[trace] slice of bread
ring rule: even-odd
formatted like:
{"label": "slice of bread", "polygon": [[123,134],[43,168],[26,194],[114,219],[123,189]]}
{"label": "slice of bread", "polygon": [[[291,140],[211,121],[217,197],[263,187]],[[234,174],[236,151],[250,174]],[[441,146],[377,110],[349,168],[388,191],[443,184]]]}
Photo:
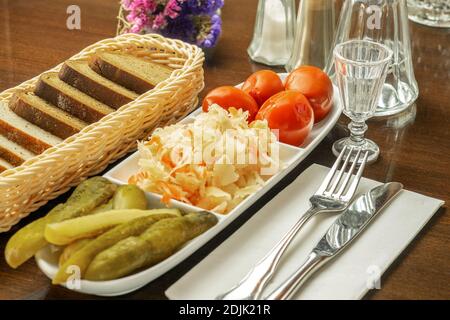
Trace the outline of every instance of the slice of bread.
{"label": "slice of bread", "polygon": [[5,136],[0,135],[0,157],[2,158],[14,166],[19,166],[25,161],[35,156],[36,154],[29,151],[17,144],[9,140]]}
{"label": "slice of bread", "polygon": [[42,75],[36,86],[34,91],[36,95],[78,118],[88,123],[96,122],[106,115],[114,111],[113,109],[78,90],[59,79],[57,72],[50,72]]}
{"label": "slice of bread", "polygon": [[56,145],[62,141],[61,139],[45,131],[22,118],[12,111],[9,108],[6,103],[0,103],[0,134],[30,151],[34,153],[39,154],[51,147]]}
{"label": "slice of bread", "polygon": [[97,52],[92,58],[89,65],[96,72],[108,79],[140,94],[142,94],[153,88],[159,83],[169,78],[173,70],[168,67],[137,56],[125,53],[113,52]]}
{"label": "slice of bread", "polygon": [[68,60],[64,64],[59,73],[60,79],[88,95],[115,109],[117,109],[126,104],[136,99],[139,95],[105,78],[94,71],[90,68],[87,61],[79,61]]}
{"label": "slice of bread", "polygon": [[0,158],[0,173],[6,170],[13,168],[14,166],[12,165],[4,159],[2,158]]}
{"label": "slice of bread", "polygon": [[10,102],[10,109],[18,115],[28,121],[62,139],[66,139],[82,129],[88,124],[74,117],[68,113],[45,101],[31,92],[20,92],[15,95]]}

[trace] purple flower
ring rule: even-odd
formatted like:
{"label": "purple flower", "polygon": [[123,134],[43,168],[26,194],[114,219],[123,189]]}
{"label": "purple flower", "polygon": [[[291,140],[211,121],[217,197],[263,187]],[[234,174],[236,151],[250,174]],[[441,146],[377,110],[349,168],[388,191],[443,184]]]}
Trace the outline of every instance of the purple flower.
{"label": "purple flower", "polygon": [[187,0],[184,5],[185,9],[190,14],[198,15],[203,14],[207,14],[212,15],[210,14],[216,13],[216,11],[223,7],[224,3],[224,0]]}
{"label": "purple flower", "polygon": [[179,1],[175,0],[169,0],[164,9],[164,15],[165,15],[173,19],[175,19],[179,14],[181,10],[181,7]]}
{"label": "purple flower", "polygon": [[156,30],[162,29],[167,23],[166,19],[163,13],[160,13],[155,17],[153,21],[152,28]]}
{"label": "purple flower", "polygon": [[131,23],[130,32],[137,33],[141,33],[144,29],[150,22],[150,17],[151,13],[155,12],[158,3],[154,0],[122,0],[122,5],[124,9],[128,11],[126,18],[127,21]]}
{"label": "purple flower", "polygon": [[224,4],[224,0],[121,0],[122,7],[127,11],[126,20],[130,23],[130,27],[128,31],[136,33],[157,32],[169,37],[175,38],[207,48],[215,46],[220,35],[222,22],[220,16],[216,13]]}
{"label": "purple flower", "polygon": [[165,36],[182,40],[191,43],[195,43],[195,39],[197,34],[197,30],[191,17],[182,15],[176,19],[169,21],[165,29],[161,33]]}
{"label": "purple flower", "polygon": [[158,4],[157,1],[153,0],[122,0],[121,3],[125,10],[130,11],[154,12],[156,9]]}
{"label": "purple flower", "polygon": [[201,47],[208,48],[214,47],[216,44],[221,32],[222,22],[220,15],[216,14],[211,15],[213,16],[205,15],[201,16],[197,19],[197,23],[199,23],[198,30],[199,30],[198,34],[196,38],[196,44]]}

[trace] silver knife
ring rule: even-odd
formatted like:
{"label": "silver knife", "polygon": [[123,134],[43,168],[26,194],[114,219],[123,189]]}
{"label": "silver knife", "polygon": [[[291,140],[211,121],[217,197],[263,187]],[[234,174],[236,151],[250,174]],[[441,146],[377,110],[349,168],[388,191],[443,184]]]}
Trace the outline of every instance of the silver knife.
{"label": "silver knife", "polygon": [[377,215],[403,188],[402,184],[396,182],[392,182],[374,188],[368,192],[356,198],[350,205],[330,227],[322,238],[317,244],[301,267],[296,271],[276,289],[264,299],[271,300],[282,300],[291,298],[302,284],[318,269],[337,255],[346,248]]}

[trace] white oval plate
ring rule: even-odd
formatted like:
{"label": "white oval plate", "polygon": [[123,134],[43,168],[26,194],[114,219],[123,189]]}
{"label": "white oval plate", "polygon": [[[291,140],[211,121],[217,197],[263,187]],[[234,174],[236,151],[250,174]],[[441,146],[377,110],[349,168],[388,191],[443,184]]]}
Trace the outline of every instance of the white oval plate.
{"label": "white oval plate", "polygon": [[[319,123],[314,126],[310,135],[300,148],[280,143],[280,159],[285,165],[285,169],[268,179],[263,188],[248,197],[229,213],[225,215],[216,214],[219,220],[216,226],[189,242],[173,255],[161,262],[143,271],[116,280],[104,281],[94,281],[82,280],[78,282],[71,282],[72,286],[68,289],[83,293],[104,296],[116,296],[125,294],[139,289],[168,271],[184,260],[210,240],[234,220],[291,171],[320,143],[336,123],[342,111],[337,88],[334,86],[333,108],[329,115]],[[138,171],[138,155],[137,151],[108,172],[103,176],[118,184],[127,184],[128,178]],[[58,260],[60,252],[53,250],[51,246],[47,246],[38,252],[35,257],[38,266],[51,280],[58,270]],[[204,210],[172,199],[171,205],[182,210],[189,212],[203,211]],[[150,208],[163,207],[160,201],[161,196],[147,192]],[[188,122],[199,113],[202,109],[198,109],[181,121]],[[279,75],[284,80],[288,74],[283,73]]]}

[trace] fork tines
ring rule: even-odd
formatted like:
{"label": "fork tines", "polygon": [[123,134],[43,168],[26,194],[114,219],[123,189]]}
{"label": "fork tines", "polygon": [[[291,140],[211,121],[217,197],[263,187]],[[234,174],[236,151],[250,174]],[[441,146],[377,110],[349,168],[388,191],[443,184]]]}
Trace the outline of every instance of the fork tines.
{"label": "fork tines", "polygon": [[[345,201],[349,201],[355,192],[362,175],[368,156],[368,151],[364,151],[363,150],[345,146],[343,149],[316,194],[322,194],[337,200]],[[360,164],[355,176],[354,172],[358,164]],[[343,165],[341,167],[340,165],[344,157]]]}

